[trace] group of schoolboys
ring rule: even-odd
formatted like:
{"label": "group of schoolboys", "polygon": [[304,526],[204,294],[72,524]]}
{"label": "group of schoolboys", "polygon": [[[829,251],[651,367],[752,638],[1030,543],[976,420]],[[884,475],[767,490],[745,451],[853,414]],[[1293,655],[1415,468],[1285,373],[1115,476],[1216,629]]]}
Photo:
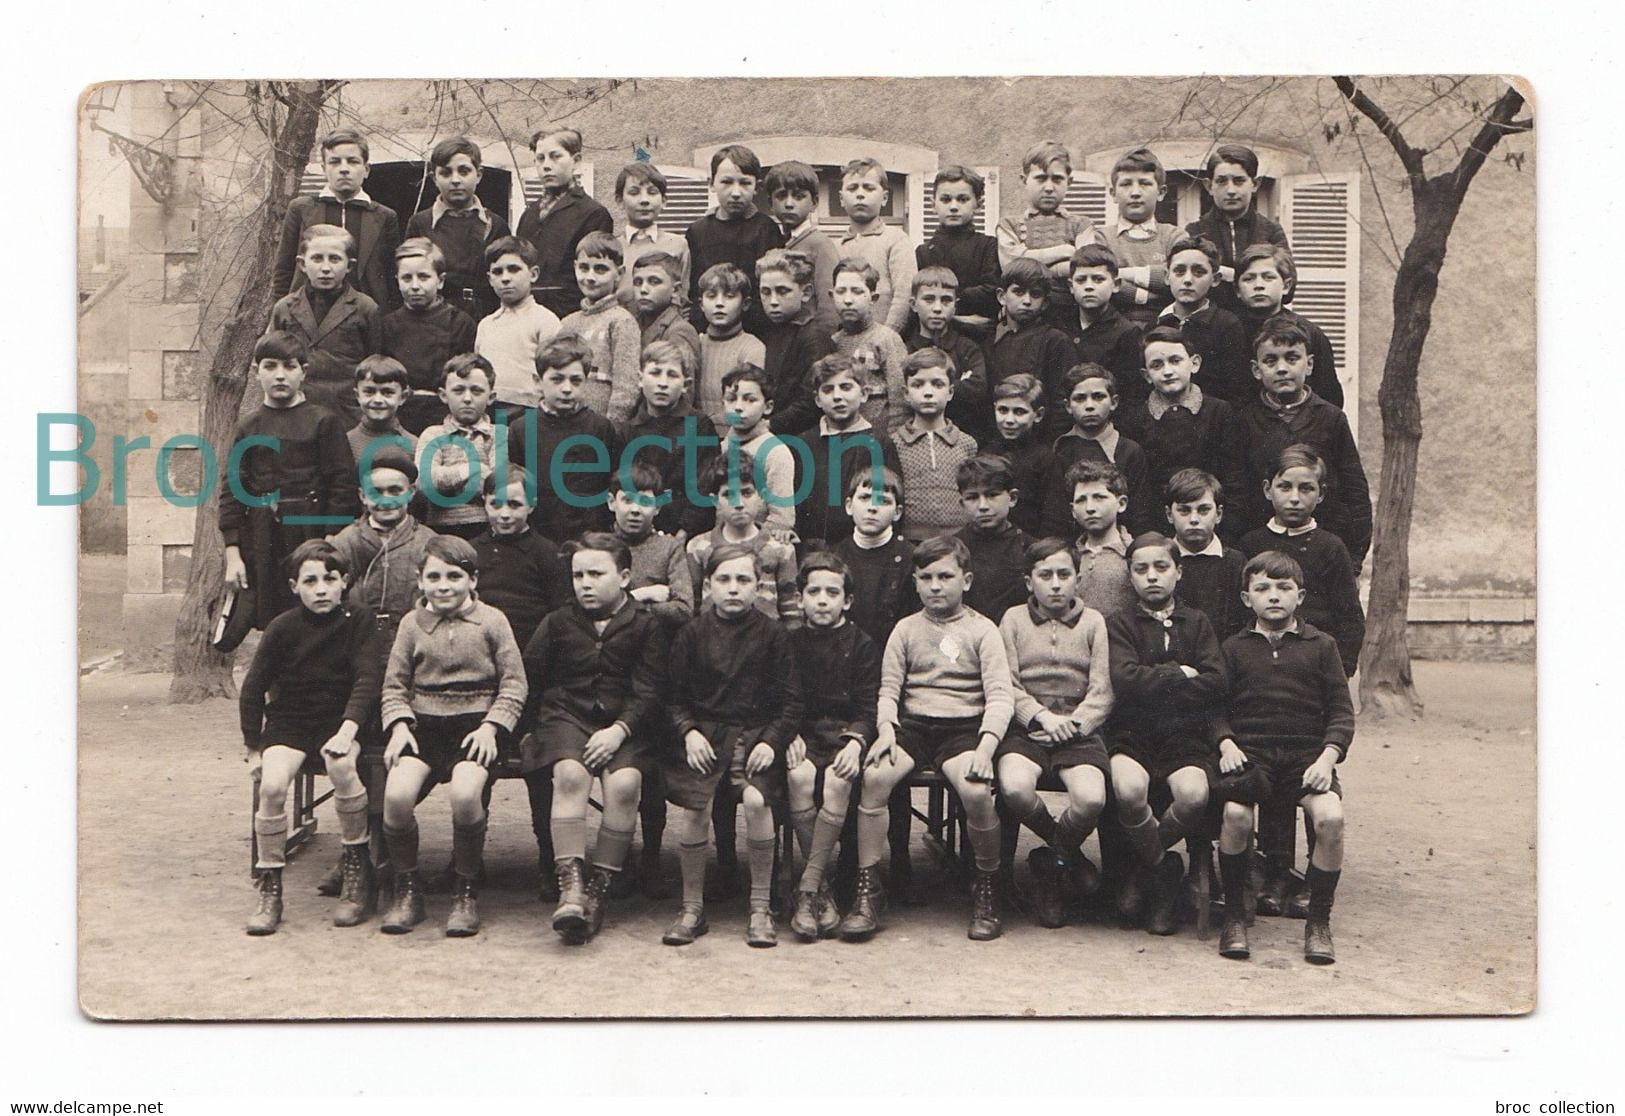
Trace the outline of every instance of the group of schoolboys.
{"label": "group of schoolboys", "polygon": [[[1119,913],[1174,933],[1186,851],[1198,880],[1219,844],[1226,956],[1246,957],[1250,915],[1304,907],[1292,889],[1297,806],[1310,829],[1305,956],[1332,961],[1329,915],[1343,853],[1337,765],[1353,737],[1348,687],[1364,629],[1355,580],[1370,538],[1370,500],[1324,333],[1289,309],[1292,257],[1279,228],[1254,209],[1258,159],[1248,148],[1219,146],[1207,165],[1213,211],[1184,231],[1157,221],[1165,173],[1150,150],[1132,150],[1112,170],[1116,222],[1103,228],[1062,205],[1072,172],[1066,148],[1045,142],[1023,160],[1026,213],[977,233],[982,178],[957,165],[935,175],[936,235],[917,250],[882,216],[890,190],[879,162],[853,160],[839,187],[850,227],[838,243],[818,228],[818,172],[794,161],[764,171],[747,147],[723,146],[711,161],[715,208],[677,237],[657,227],[668,183],[646,162],[618,174],[624,230],[574,182],[583,138],[565,128],[532,137],[542,191],[513,234],[479,199],[480,149],[463,137],[441,142],[429,158],[438,198],[406,223],[366,196],[367,143],[351,131],[321,141],[327,188],[288,210],[270,328],[252,354],[265,403],[243,421],[221,514],[228,583],[249,591],[261,641],[242,691],[242,730],[258,774],[256,935],[274,932],[281,918],[289,782],[304,764],[326,765],[341,824],[337,925],[357,925],[384,902],[383,931],[405,933],[426,916],[414,808],[431,786],[449,782],[454,827],[447,935],[475,934],[492,765],[510,755],[524,771],[554,929],[575,943],[598,931],[643,814],[645,885],[653,892],[667,803],[675,810],[682,906],[663,941],[680,946],[707,932],[705,873],[716,823],[719,866],[734,872],[732,809],[746,818],[751,945],[776,943],[770,896],[776,810],[786,815],[805,859],[790,926],[800,938],[866,939],[880,928],[888,886],[907,892],[907,777],[921,767],[940,772],[963,807],[975,869],[970,937],[996,938],[1019,827],[1035,832],[1029,908],[1050,927],[1102,883],[1080,847],[1096,826]],[[832,859],[845,834],[856,847],[847,913],[837,910]],[[593,779],[602,781],[603,815],[589,860],[587,815]],[[1058,818],[1037,794],[1047,778],[1067,793]],[[1262,887],[1250,878],[1255,839],[1266,867]],[[319,521],[357,519],[325,539]]]}

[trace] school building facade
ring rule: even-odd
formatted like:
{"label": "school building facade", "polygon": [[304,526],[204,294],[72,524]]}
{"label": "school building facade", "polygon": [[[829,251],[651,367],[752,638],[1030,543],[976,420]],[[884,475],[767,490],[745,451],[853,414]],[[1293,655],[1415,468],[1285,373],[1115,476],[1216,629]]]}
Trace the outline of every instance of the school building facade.
{"label": "school building facade", "polygon": [[[581,129],[587,142],[579,182],[612,211],[615,173],[638,158],[662,168],[673,186],[660,225],[677,233],[706,211],[709,156],[724,143],[745,143],[767,164],[794,157],[820,169],[820,222],[840,230],[839,167],[864,154],[885,164],[893,190],[883,216],[919,241],[931,234],[930,181],[949,162],[975,166],[988,181],[982,230],[1023,211],[1021,154],[1038,140],[1059,139],[1075,156],[1069,205],[1100,222],[1113,215],[1106,176],[1118,154],[1144,143],[1156,151],[1170,174],[1158,219],[1183,224],[1200,216],[1206,200],[1199,177],[1210,150],[1220,142],[1245,142],[1261,155],[1259,208],[1285,225],[1300,273],[1293,306],[1327,330],[1374,493],[1382,459],[1377,393],[1391,327],[1393,266],[1409,234],[1409,197],[1390,152],[1369,127],[1353,132],[1328,80],[1288,80],[1223,128],[1183,105],[1191,83],[1173,79],[670,79],[606,82],[568,107],[491,94],[479,114],[467,114],[475,88],[449,109],[449,82],[355,82],[344,87],[323,125],[358,127],[372,143],[369,195],[406,216],[433,198],[424,158],[457,112],[485,155],[481,200],[516,220],[536,186],[527,143],[532,130],[554,121]],[[1530,149],[1519,166],[1491,159],[1471,189],[1450,243],[1422,372],[1423,436],[1412,537],[1413,641],[1419,652],[1517,658],[1532,652],[1535,569],[1534,169]],[[170,155],[173,191],[160,203],[132,175],[127,270],[126,435],[163,439],[197,430],[207,341],[233,294],[228,283],[201,290],[199,274],[218,274],[199,253],[222,250],[223,206],[201,200],[242,156],[217,108],[156,82],[125,85],[131,135]],[[170,641],[191,548],[194,512],[163,497],[150,468],[131,470],[126,508],[125,647],[131,660]],[[184,450],[168,463],[176,492],[205,482]],[[323,182],[313,154],[301,188],[313,194]]]}

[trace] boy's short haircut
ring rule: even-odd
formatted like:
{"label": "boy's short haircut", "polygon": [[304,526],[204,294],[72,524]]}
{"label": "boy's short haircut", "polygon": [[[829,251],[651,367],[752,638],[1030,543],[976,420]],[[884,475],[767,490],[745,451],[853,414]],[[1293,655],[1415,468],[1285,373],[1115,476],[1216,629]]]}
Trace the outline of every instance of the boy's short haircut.
{"label": "boy's short haircut", "polygon": [[1254,556],[1243,566],[1242,581],[1244,588],[1255,575],[1261,574],[1272,579],[1290,579],[1300,588],[1304,588],[1305,578],[1301,565],[1291,555],[1281,551],[1267,550]]}
{"label": "boy's short haircut", "polygon": [[693,377],[695,370],[695,358],[691,348],[685,344],[667,339],[652,342],[641,350],[639,368],[651,363],[674,363],[679,366],[686,380]]}
{"label": "boy's short haircut", "polygon": [[416,484],[419,474],[411,453],[399,445],[386,443],[378,448],[377,452],[373,454],[370,467],[372,472],[382,469],[394,470],[406,477],[409,483]]}
{"label": "boy's short haircut", "polygon": [[1270,475],[1271,481],[1290,469],[1302,467],[1313,470],[1317,476],[1317,481],[1323,488],[1326,484],[1328,471],[1323,457],[1310,445],[1303,443],[1295,443],[1284,448],[1280,453]]}
{"label": "boy's short haircut", "polygon": [[992,395],[994,401],[1009,398],[1021,398],[1036,411],[1042,409],[1043,385],[1036,377],[1028,373],[1017,373],[1003,379],[995,385]]}
{"label": "boy's short haircut", "polygon": [[1142,146],[1129,151],[1119,158],[1113,166],[1108,181],[1114,187],[1119,173],[1152,173],[1159,188],[1166,186],[1166,172],[1158,157],[1147,147]]}
{"label": "boy's short haircut", "polygon": [[725,161],[733,163],[740,172],[759,181],[762,177],[762,168],[759,158],[751,149],[742,145],[730,144],[719,148],[712,156],[710,162],[710,179],[714,182],[721,164]]}
{"label": "boy's short haircut", "polygon": [[1178,566],[1180,560],[1177,547],[1173,540],[1159,532],[1151,531],[1135,536],[1125,550],[1125,560],[1131,560],[1137,551],[1147,549],[1165,549],[1172,561]]}
{"label": "boy's short haircut", "polygon": [[959,372],[952,355],[942,349],[932,346],[928,346],[911,353],[906,359],[902,369],[902,377],[905,384],[914,373],[931,368],[943,368],[947,374],[950,384],[958,384]]}
{"label": "boy's short haircut", "polygon": [[972,488],[987,492],[1009,492],[1015,490],[1016,482],[1009,459],[1001,455],[986,453],[980,453],[960,463],[956,471],[956,487],[961,494]]}
{"label": "boy's short haircut", "polygon": [[466,155],[477,169],[482,167],[482,153],[480,147],[466,136],[457,136],[441,141],[431,150],[429,162],[432,169],[446,166],[459,154]]}
{"label": "boy's short haircut", "polygon": [[1103,484],[1111,494],[1119,497],[1128,495],[1127,478],[1115,464],[1085,458],[1069,467],[1065,475],[1065,482],[1069,495],[1074,494],[1078,484]]}
{"label": "boy's short haircut", "polygon": [[697,285],[698,292],[702,295],[716,291],[729,295],[738,295],[748,299],[750,291],[750,280],[743,270],[731,263],[724,262],[712,265],[700,276]]}
{"label": "boy's short haircut", "polygon": [[825,550],[812,553],[804,561],[799,568],[796,579],[797,589],[805,590],[813,573],[823,572],[834,573],[841,577],[845,595],[849,598],[854,596],[856,591],[855,581],[850,568],[846,562],[833,552]]}
{"label": "boy's short haircut", "polygon": [[433,534],[427,542],[418,569],[422,571],[431,557],[461,569],[471,576],[478,576],[478,557],[477,552],[470,542],[454,535],[442,534]]}
{"label": "boy's short haircut", "polygon": [[859,257],[849,256],[840,259],[834,267],[831,282],[837,282],[842,272],[852,272],[860,275],[871,292],[877,291],[879,283],[879,272],[871,263]]}
{"label": "boy's short haircut", "polygon": [[[701,492],[709,496],[719,497],[731,482],[731,471],[728,453],[719,453],[709,461],[699,480]],[[756,492],[755,475],[755,457],[750,451],[740,450],[737,456],[738,466],[738,481],[741,490],[747,488]]]}
{"label": "boy's short haircut", "polygon": [[1310,343],[1308,333],[1295,318],[1284,313],[1278,313],[1263,321],[1253,341],[1253,351],[1255,355],[1264,344],[1273,344],[1279,347],[1297,346],[1303,348],[1306,354],[1310,351]]}
{"label": "boy's short haircut", "polygon": [[1206,162],[1206,176],[1210,181],[1221,163],[1230,163],[1240,166],[1250,178],[1257,180],[1259,168],[1258,156],[1251,148],[1238,144],[1224,144],[1216,148],[1210,155]]}
{"label": "boy's short haircut", "polygon": [[327,133],[320,141],[319,148],[323,155],[339,146],[346,145],[354,145],[358,147],[364,163],[370,163],[370,150],[367,140],[355,129],[337,129]]}
{"label": "boy's short haircut", "polygon": [[642,459],[634,459],[627,476],[629,482],[628,486],[617,486],[615,491],[629,496],[638,493],[661,494],[665,487],[660,471],[647,461]]}
{"label": "boy's short haircut", "polygon": [[1050,292],[1051,282],[1046,266],[1033,259],[1024,257],[1013,260],[1003,271],[1000,277],[999,288],[1001,292],[1012,287],[1019,287],[1037,296],[1045,296]]}
{"label": "boy's short haircut", "polygon": [[405,389],[408,385],[407,369],[400,362],[392,357],[376,354],[372,354],[362,359],[356,366],[354,379],[357,385],[367,380],[380,385],[399,384]]}
{"label": "boy's short haircut", "polygon": [[[893,497],[900,509],[904,503],[904,491],[900,474],[889,466],[883,466],[881,470],[882,492]],[[847,481],[847,498],[851,499],[860,487],[872,490],[873,469],[856,470]]]}
{"label": "boy's short haircut", "polygon": [[592,348],[578,335],[571,332],[557,336],[537,354],[535,360],[538,376],[552,369],[562,369],[574,364],[580,364],[584,372],[591,372],[593,368]]}
{"label": "boy's short haircut", "polygon": [[328,224],[314,224],[304,228],[300,237],[298,252],[301,256],[306,252],[311,241],[323,238],[338,239],[346,245],[346,255],[354,259],[357,249],[357,243],[354,235],[340,226]]}
{"label": "boy's short haircut", "polygon": [[1091,243],[1078,247],[1071,258],[1069,266],[1069,275],[1081,268],[1105,267],[1114,279],[1119,273],[1120,263],[1115,252],[1108,246]]}
{"label": "boy's short haircut", "polygon": [[670,280],[674,285],[682,279],[683,262],[676,256],[666,251],[652,251],[641,254],[631,267],[634,273],[645,268],[658,266],[664,270]]}
{"label": "boy's short haircut", "polygon": [[809,165],[796,160],[785,160],[776,164],[767,171],[763,183],[763,187],[769,198],[782,189],[791,193],[807,193],[816,196],[819,191],[819,183],[817,172]]}
{"label": "boy's short haircut", "polygon": [[812,286],[815,278],[815,266],[811,257],[801,252],[783,249],[772,249],[767,252],[757,261],[756,268],[758,282],[769,272],[781,272],[790,278],[792,282],[801,287]]}
{"label": "boy's short haircut", "polygon": [[1222,509],[1224,505],[1224,495],[1221,482],[1212,474],[1198,468],[1185,468],[1174,473],[1165,485],[1164,506],[1195,503],[1206,493],[1211,493],[1215,505]]}
{"label": "boy's short haircut", "polygon": [[1052,536],[1036,540],[1028,544],[1024,551],[1024,569],[1029,572],[1040,563],[1057,554],[1066,553],[1071,559],[1075,568],[1079,565],[1078,556],[1071,541],[1061,538]]}
{"label": "boy's short haircut", "polygon": [[1176,254],[1187,251],[1197,251],[1205,256],[1215,271],[1222,265],[1222,257],[1219,247],[1210,239],[1204,236],[1182,233],[1170,243],[1167,253],[1167,258],[1170,263]]}
{"label": "boy's short haircut", "polygon": [[1140,347],[1142,354],[1154,343],[1180,344],[1188,355],[1197,352],[1180,327],[1171,325],[1157,325],[1142,335]]}
{"label": "boy's short haircut", "polygon": [[1283,246],[1265,242],[1252,244],[1241,252],[1236,262],[1235,271],[1238,278],[1245,272],[1252,263],[1261,260],[1269,260],[1276,266],[1287,286],[1291,286],[1296,277],[1296,270],[1290,250]]}
{"label": "boy's short haircut", "polygon": [[826,355],[813,363],[808,376],[808,382],[814,393],[824,384],[843,374],[853,375],[853,361],[849,355],[836,352]]}
{"label": "boy's short haircut", "polygon": [[938,265],[933,265],[918,270],[912,282],[911,295],[918,295],[920,291],[928,287],[935,287],[945,289],[957,295],[959,284],[956,273],[950,268]]}
{"label": "boy's short haircut", "polygon": [[761,558],[758,550],[741,544],[723,544],[712,549],[707,555],[702,567],[702,577],[708,579],[724,563],[742,558],[750,559],[755,573],[759,578],[761,574]]}
{"label": "boy's short haircut", "polygon": [[584,236],[577,245],[574,255],[576,259],[591,258],[608,258],[619,268],[623,263],[624,254],[619,241],[610,233],[599,231],[593,231]]}
{"label": "boy's short haircut", "polygon": [[521,485],[528,501],[533,503],[532,495],[537,491],[535,480],[529,470],[519,464],[508,464],[504,470],[492,469],[484,469],[484,478],[481,485],[482,496],[489,498],[495,494],[498,477],[502,476],[505,491],[516,484]]}
{"label": "boy's short haircut", "polygon": [[323,539],[311,539],[301,543],[284,559],[284,571],[290,580],[296,580],[303,564],[308,561],[321,561],[325,569],[336,572],[347,579],[351,571],[349,564],[342,554],[329,542]]}
{"label": "boy's short haircut", "polygon": [[664,197],[668,194],[668,182],[664,174],[651,163],[639,161],[628,164],[619,171],[615,181],[614,196],[617,200],[621,199],[628,184],[635,183],[652,187]]}
{"label": "boy's short haircut", "polygon": [[438,386],[444,388],[453,376],[466,377],[475,371],[482,371],[486,376],[488,387],[494,387],[495,379],[494,367],[488,358],[478,353],[465,353],[455,355],[448,359],[443,366]]}
{"label": "boy's short haircut", "polygon": [[950,164],[939,169],[932,181],[932,194],[944,183],[963,182],[969,186],[978,202],[983,201],[985,194],[985,182],[984,177],[970,167],[958,164]]}
{"label": "boy's short haircut", "polygon": [[309,364],[309,352],[307,346],[299,336],[287,331],[276,330],[266,333],[256,341],[251,357],[252,363],[257,364],[261,361],[269,359],[285,362],[293,362],[303,366]]}
{"label": "boy's short haircut", "polygon": [[1023,178],[1033,166],[1046,171],[1050,164],[1058,160],[1062,162],[1070,175],[1072,167],[1071,154],[1065,146],[1056,141],[1044,141],[1029,149],[1023,157],[1021,171]]}
{"label": "boy's short haircut", "polygon": [[912,570],[920,571],[945,558],[952,557],[962,571],[969,569],[971,555],[968,546],[956,535],[940,535],[924,540],[915,547],[912,557]]}
{"label": "boy's short haircut", "polygon": [[487,268],[493,265],[504,255],[517,255],[528,268],[535,268],[539,266],[539,260],[534,246],[527,240],[510,235],[499,239],[486,246],[483,254]]}
{"label": "boy's short haircut", "polygon": [[533,152],[538,142],[545,138],[557,137],[560,145],[574,158],[578,158],[582,155],[584,141],[582,133],[573,127],[553,128],[545,127],[535,130],[530,139],[529,148]]}
{"label": "boy's short haircut", "polygon": [[1069,397],[1072,391],[1078,384],[1090,379],[1099,379],[1106,382],[1110,394],[1115,400],[1119,395],[1119,386],[1115,374],[1109,369],[1097,363],[1085,362],[1074,366],[1066,372],[1063,379],[1064,394]]}
{"label": "boy's short haircut", "polygon": [[414,237],[403,241],[393,254],[397,265],[397,272],[399,262],[405,259],[419,257],[425,258],[440,276],[444,277],[447,265],[444,254],[440,247],[427,237]]}
{"label": "boy's short haircut", "polygon": [[612,558],[618,570],[629,571],[632,565],[631,551],[625,541],[610,532],[600,531],[588,531],[567,542],[561,550],[561,556],[567,567],[576,553],[587,551],[596,551],[608,553]]}
{"label": "boy's short haircut", "polygon": [[867,175],[872,172],[878,173],[882,189],[889,189],[885,168],[881,163],[870,157],[859,157],[851,160],[844,166],[841,172],[841,179],[843,183],[847,178],[859,175]]}
{"label": "boy's short haircut", "polygon": [[729,389],[735,389],[739,384],[748,382],[756,384],[759,388],[765,401],[772,402],[774,398],[773,388],[764,370],[758,365],[748,362],[744,362],[737,365],[722,376],[720,383],[720,388],[725,397]]}

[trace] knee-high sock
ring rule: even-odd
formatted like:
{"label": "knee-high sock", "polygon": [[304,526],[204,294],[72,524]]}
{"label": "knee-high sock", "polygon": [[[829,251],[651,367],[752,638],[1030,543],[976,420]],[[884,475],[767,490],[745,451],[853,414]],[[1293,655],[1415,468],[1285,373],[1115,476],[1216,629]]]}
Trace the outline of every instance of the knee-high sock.
{"label": "knee-high sock", "polygon": [[395,829],[386,824],[384,828],[385,838],[390,860],[398,873],[415,872],[418,867],[419,837],[419,828],[414,818],[406,827]]}
{"label": "knee-high sock", "polygon": [[1142,818],[1134,821],[1124,821],[1122,826],[1124,834],[1142,864],[1154,865],[1159,862],[1164,850],[1159,838],[1157,818],[1145,807]]}
{"label": "knee-high sock", "polygon": [[753,837],[747,839],[748,860],[750,876],[750,888],[749,899],[752,906],[770,903],[773,880],[773,865],[776,841],[771,835],[764,839]]}
{"label": "knee-high sock", "polygon": [[551,811],[553,795],[553,783],[550,769],[543,769],[527,773],[524,777],[530,809],[532,828],[542,860],[549,862],[553,859],[553,844],[551,832]]}
{"label": "knee-high sock", "polygon": [[860,805],[858,809],[857,831],[858,865],[860,869],[876,866],[887,853],[890,807],[871,808]]}
{"label": "knee-high sock", "polygon": [[805,866],[799,885],[799,891],[817,891],[822,885],[825,873],[844,824],[844,816],[838,817],[825,810],[819,810],[814,823]]}
{"label": "knee-high sock", "polygon": [[257,846],[257,857],[255,867],[260,869],[285,867],[289,822],[289,815],[285,812],[271,817],[255,815],[254,824]]}
{"label": "knee-high sock", "polygon": [[1055,839],[1056,821],[1042,800],[1035,795],[1033,803],[1023,816],[1016,820],[1027,827],[1045,843],[1052,845]]}
{"label": "knee-high sock", "polygon": [[811,847],[816,818],[818,811],[816,806],[810,805],[804,810],[791,811],[790,819],[798,847],[804,859],[810,856]]}
{"label": "knee-high sock", "polygon": [[682,885],[682,906],[702,907],[704,899],[704,881],[710,843],[708,838],[704,838],[694,843],[680,839],[678,850]]}
{"label": "knee-high sock", "polygon": [[1070,804],[1055,824],[1053,836],[1050,843],[1063,854],[1072,855],[1076,854],[1095,827],[1095,822],[1084,817]]}
{"label": "knee-high sock", "polygon": [[455,824],[453,828],[453,862],[456,873],[466,879],[477,879],[481,869],[488,822],[485,817],[478,822],[469,824]]}
{"label": "knee-high sock", "polygon": [[909,849],[911,827],[913,822],[911,789],[904,781],[894,790],[888,804],[889,816],[888,839],[894,873],[907,875],[911,870]]}
{"label": "knee-high sock", "polygon": [[968,831],[977,869],[986,872],[997,871],[1000,863],[1000,825],[996,819],[990,827],[980,828],[973,824],[968,824]]}
{"label": "knee-high sock", "polygon": [[1225,905],[1226,917],[1245,917],[1245,892],[1250,869],[1248,852],[1220,853],[1219,858]]}
{"label": "knee-high sock", "polygon": [[551,825],[552,838],[555,860],[585,859],[586,851],[586,819],[578,817],[553,818]]}
{"label": "knee-high sock", "polygon": [[646,786],[640,802],[639,812],[642,824],[643,846],[645,853],[651,855],[662,847],[667,818],[667,805],[661,787],[657,784],[653,786]]}
{"label": "knee-high sock", "polygon": [[340,825],[341,843],[345,845],[363,845],[368,843],[369,835],[369,825],[367,811],[368,797],[364,788],[361,792],[348,796],[335,795],[334,799]]}
{"label": "knee-high sock", "polygon": [[1179,811],[1178,803],[1173,803],[1164,811],[1157,825],[1159,843],[1163,849],[1168,849],[1190,834],[1201,818],[1201,808],[1194,809],[1188,818]]}
{"label": "knee-high sock", "polygon": [[594,866],[609,872],[619,872],[623,866],[633,838],[632,829],[621,830],[613,829],[606,825],[601,824],[598,832],[593,859]]}
{"label": "knee-high sock", "polygon": [[1309,919],[1320,921],[1329,921],[1337,886],[1342,870],[1330,871],[1318,867],[1311,863],[1307,868],[1305,880],[1309,888]]}

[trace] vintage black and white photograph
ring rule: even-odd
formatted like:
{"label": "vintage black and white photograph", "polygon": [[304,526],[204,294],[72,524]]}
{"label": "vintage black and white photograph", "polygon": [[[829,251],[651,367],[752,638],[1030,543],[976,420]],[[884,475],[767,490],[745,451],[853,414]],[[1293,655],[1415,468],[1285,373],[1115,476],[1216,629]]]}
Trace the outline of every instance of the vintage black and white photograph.
{"label": "vintage black and white photograph", "polygon": [[78,999],[103,1020],[1522,1015],[1535,1007],[1535,106],[1528,82],[1490,73],[1320,76],[143,80],[92,85],[78,104],[78,412],[49,415],[55,501],[78,511]]}

